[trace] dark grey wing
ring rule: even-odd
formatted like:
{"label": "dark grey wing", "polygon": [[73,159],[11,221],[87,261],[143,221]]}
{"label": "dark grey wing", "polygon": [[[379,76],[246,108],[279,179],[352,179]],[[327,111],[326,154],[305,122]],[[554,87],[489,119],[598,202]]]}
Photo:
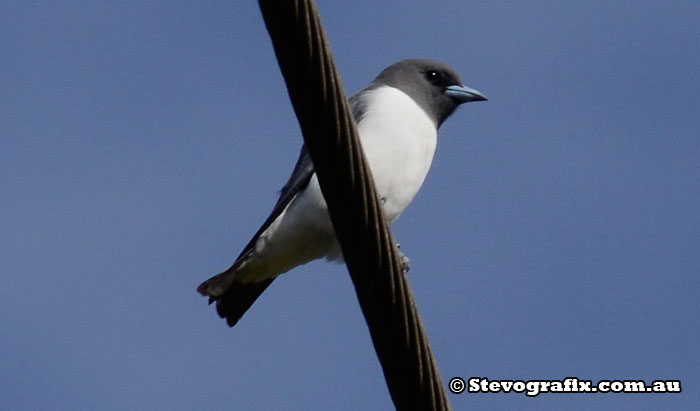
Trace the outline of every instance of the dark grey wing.
{"label": "dark grey wing", "polygon": [[234,264],[235,267],[240,260],[243,259],[250,253],[259,237],[286,208],[299,192],[303,190],[308,184],[315,171],[311,158],[303,144],[294,170],[286,183],[280,191],[280,196],[271,213],[241,253]]}
{"label": "dark grey wing", "polygon": [[[233,268],[250,253],[259,237],[270,225],[286,208],[296,195],[307,186],[315,171],[314,165],[304,143],[301,148],[298,160],[290,177],[280,192],[280,196],[271,213],[241,253],[234,264]],[[359,123],[366,113],[367,107],[366,99],[363,98],[366,92],[376,87],[373,83],[371,85],[350,97],[348,102],[355,122]]]}
{"label": "dark grey wing", "polygon": [[295,195],[306,187],[312,176],[315,171],[310,155],[304,145],[302,145],[300,151],[299,157],[293,171],[288,180],[280,191],[280,196],[272,212],[270,217],[273,221],[281,213]]}
{"label": "dark grey wing", "polygon": [[313,162],[303,144],[295,167],[289,179],[280,192],[280,196],[271,213],[250,241],[230,268],[200,284],[198,290],[201,294],[210,296],[209,303],[216,302],[217,313],[221,317],[226,319],[228,325],[233,327],[243,315],[272,282],[274,278],[265,279],[259,282],[243,284],[233,282],[223,294],[216,296],[209,292],[209,287],[224,278],[235,275],[237,268],[248,258],[261,234],[277,219],[299,192],[307,186],[314,172]]}
{"label": "dark grey wing", "polygon": [[348,100],[349,106],[356,125],[361,121],[365,114],[367,110],[368,102],[366,98],[366,92],[373,90],[377,87],[373,82],[367,87],[351,96]]}
{"label": "dark grey wing", "polygon": [[[280,196],[271,213],[241,253],[232,267],[236,267],[252,250],[258,238],[285,209],[298,193],[304,189],[308,184],[315,171],[314,166],[305,144],[303,144],[296,164],[289,179],[280,191]],[[357,124],[360,121],[366,112],[366,99],[362,98],[365,92],[375,87],[371,84],[369,87],[355,94],[349,98],[349,105],[354,119]]]}
{"label": "dark grey wing", "polygon": [[[206,281],[199,286],[198,290],[201,294],[210,296],[210,303],[216,302],[216,308],[219,316],[226,319],[228,325],[233,327],[242,316],[274,280],[274,277],[254,283],[241,284],[233,282],[224,293],[219,296],[215,296],[207,292],[210,284],[225,276],[234,275],[239,265],[248,258],[261,234],[277,219],[299,192],[306,188],[315,171],[312,161],[304,145],[302,146],[298,160],[290,177],[280,192],[280,196],[271,213],[230,268],[222,273]],[[356,123],[361,120],[366,110],[366,105],[361,97],[362,91],[352,96],[349,101],[352,113]]]}

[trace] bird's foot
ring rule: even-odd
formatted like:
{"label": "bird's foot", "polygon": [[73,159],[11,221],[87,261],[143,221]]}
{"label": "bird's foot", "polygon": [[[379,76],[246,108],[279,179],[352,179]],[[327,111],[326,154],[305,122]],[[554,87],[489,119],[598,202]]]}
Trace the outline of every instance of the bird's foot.
{"label": "bird's foot", "polygon": [[410,259],[402,252],[400,250],[401,245],[397,243],[396,245],[399,250],[399,255],[401,266],[401,267],[403,274],[407,274],[410,269]]}

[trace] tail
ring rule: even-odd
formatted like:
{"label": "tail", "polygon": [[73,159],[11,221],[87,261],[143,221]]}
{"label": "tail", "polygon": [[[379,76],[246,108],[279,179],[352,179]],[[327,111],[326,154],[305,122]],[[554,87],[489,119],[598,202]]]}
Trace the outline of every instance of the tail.
{"label": "tail", "polygon": [[209,304],[216,302],[217,313],[221,318],[225,318],[229,326],[233,327],[243,315],[266,289],[271,284],[275,277],[270,278],[257,282],[242,284],[234,281],[235,275],[235,269],[233,267],[201,283],[197,289],[197,291],[204,296],[209,296]]}

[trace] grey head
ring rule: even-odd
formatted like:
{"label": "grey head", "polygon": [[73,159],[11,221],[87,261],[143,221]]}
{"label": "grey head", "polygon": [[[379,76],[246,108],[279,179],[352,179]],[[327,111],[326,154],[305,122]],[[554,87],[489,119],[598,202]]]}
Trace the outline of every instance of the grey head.
{"label": "grey head", "polygon": [[426,59],[408,59],[396,63],[383,70],[373,82],[368,86],[367,90],[385,85],[397,88],[409,95],[432,117],[438,127],[451,115],[460,104],[472,101],[482,101],[488,99],[482,93],[463,85],[457,72],[446,64],[438,61]]}

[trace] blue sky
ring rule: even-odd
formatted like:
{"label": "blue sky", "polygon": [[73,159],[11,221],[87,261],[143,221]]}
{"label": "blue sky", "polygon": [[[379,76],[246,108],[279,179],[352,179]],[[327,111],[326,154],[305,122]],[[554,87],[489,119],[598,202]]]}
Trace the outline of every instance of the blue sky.
{"label": "blue sky", "polygon": [[[7,2],[0,7],[0,139],[0,271],[0,409],[291,409],[392,409],[392,405],[346,270],[343,266],[319,261],[297,269],[277,281],[232,330],[195,291],[198,283],[228,266],[270,211],[296,159],[301,138],[256,2]],[[700,3],[693,1],[543,2],[398,2],[322,1],[319,7],[347,92],[358,91],[387,65],[409,56],[442,59],[460,72],[465,83],[489,95],[490,102],[464,105],[441,128],[434,164],[421,192],[394,226],[394,234],[413,263],[409,277],[443,377],[506,379],[681,379],[683,394],[592,395],[449,394],[454,409],[698,409],[700,313],[700,79]]]}

